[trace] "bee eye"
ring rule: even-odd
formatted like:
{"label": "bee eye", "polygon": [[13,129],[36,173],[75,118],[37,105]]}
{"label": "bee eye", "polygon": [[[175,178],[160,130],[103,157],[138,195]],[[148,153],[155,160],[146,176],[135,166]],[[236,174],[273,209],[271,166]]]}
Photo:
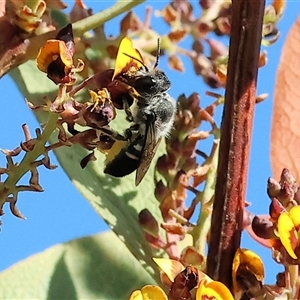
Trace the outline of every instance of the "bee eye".
{"label": "bee eye", "polygon": [[136,80],[135,87],[134,87],[138,93],[147,93],[151,92],[152,88],[156,85],[156,80],[152,79],[154,78],[150,76],[144,76],[146,77],[142,77]]}

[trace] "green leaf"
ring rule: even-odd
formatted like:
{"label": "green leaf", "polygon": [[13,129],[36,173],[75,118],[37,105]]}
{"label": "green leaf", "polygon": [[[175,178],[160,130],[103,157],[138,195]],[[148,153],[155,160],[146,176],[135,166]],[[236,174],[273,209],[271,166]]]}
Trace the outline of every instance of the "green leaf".
{"label": "green leaf", "polygon": [[[145,208],[151,211],[158,221],[162,221],[157,201],[154,195],[154,190],[155,186],[153,181],[154,163],[143,181],[138,187],[135,187],[134,180],[135,174],[119,179],[113,178],[103,173],[103,162],[104,156],[98,152],[96,155],[99,159],[95,162],[91,162],[83,171],[79,164],[82,158],[86,156],[88,152],[84,149],[78,146],[64,147],[55,152],[60,163],[74,184],[83,195],[91,204],[97,212],[109,225],[112,229],[121,239],[136,258],[140,260],[141,264],[147,266],[150,274],[158,281],[160,276],[154,263],[151,259],[154,255],[149,245],[146,241],[138,222],[138,215],[141,210]],[[30,101],[36,104],[41,104],[46,91],[50,94],[52,100],[56,87],[50,80],[46,84],[41,77],[46,75],[36,71],[35,63],[31,61],[21,66],[11,74],[22,92]],[[45,115],[38,114],[37,116],[40,122],[44,124],[47,120]],[[124,120],[125,124],[116,124],[124,129],[130,125]],[[38,87],[43,80],[43,88]]]}
{"label": "green leaf", "polygon": [[113,232],[106,232],[97,235],[74,240],[64,244],[54,246],[43,252],[36,254],[0,273],[0,299],[95,299],[127,299],[133,290],[138,289],[147,284],[157,284]]}

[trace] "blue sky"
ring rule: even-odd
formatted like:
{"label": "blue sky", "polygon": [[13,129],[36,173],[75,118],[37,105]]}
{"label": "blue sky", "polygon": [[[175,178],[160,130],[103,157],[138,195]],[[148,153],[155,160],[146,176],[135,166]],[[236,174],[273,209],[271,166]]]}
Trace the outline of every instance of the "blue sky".
{"label": "blue sky", "polygon": [[[72,239],[96,233],[108,228],[84,198],[77,191],[61,168],[59,166],[56,170],[51,171],[40,168],[40,182],[45,191],[41,193],[23,193],[19,195],[18,206],[19,210],[27,217],[26,221],[16,218],[10,213],[8,205],[4,206],[5,214],[2,218],[3,224],[0,234],[0,271],[33,254],[44,250],[52,245],[65,242]],[[268,53],[268,65],[259,71],[258,86],[258,93],[269,93],[267,100],[256,106],[250,163],[250,168],[248,184],[247,200],[252,203],[251,211],[255,213],[267,213],[269,201],[266,191],[266,184],[268,177],[272,176],[269,156],[270,130],[273,94],[276,70],[279,62],[281,50],[288,30],[295,21],[300,11],[300,3],[296,1],[287,1],[287,7],[283,18],[278,25],[281,35],[275,45],[265,49]],[[0,108],[0,148],[13,149],[23,140],[21,125],[26,122],[31,130],[39,126],[34,116],[25,104],[24,99],[8,75],[0,80],[0,93],[1,97]],[[166,61],[163,57],[160,62],[160,67],[164,69],[169,76],[172,83],[171,94],[174,98],[183,93],[188,95],[195,91],[200,94],[203,107],[212,100],[204,95],[209,88],[202,84],[202,79],[194,75],[190,61],[184,60],[186,70],[184,83],[180,74],[170,71],[166,65]],[[256,244],[244,234],[242,246],[253,250],[262,256],[267,270],[267,282],[274,282],[274,275],[276,270],[282,270],[281,266],[272,261],[270,251]],[[156,9],[164,6],[164,1],[150,1],[134,10],[143,17],[146,5],[153,5]],[[97,12],[108,6],[113,2],[102,2],[85,2]],[[161,22],[153,17],[152,25],[163,35],[168,28]],[[106,32],[110,34],[116,34],[116,21],[105,24]],[[0,164],[2,167],[6,163],[4,155],[0,155]],[[51,163],[58,164],[54,156]],[[277,179],[280,174],[275,174]],[[40,72],[37,76],[42,76]]]}

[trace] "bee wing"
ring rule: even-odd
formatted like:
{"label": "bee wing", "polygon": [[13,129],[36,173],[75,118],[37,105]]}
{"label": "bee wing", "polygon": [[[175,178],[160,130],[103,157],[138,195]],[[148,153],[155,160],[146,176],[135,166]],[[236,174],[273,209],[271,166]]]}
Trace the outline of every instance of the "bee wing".
{"label": "bee wing", "polygon": [[147,172],[150,166],[152,160],[156,152],[161,140],[161,138],[157,139],[155,134],[155,130],[154,123],[152,123],[147,126],[145,142],[142,152],[140,163],[138,169],[137,167],[136,175],[135,184],[137,187],[142,180]]}

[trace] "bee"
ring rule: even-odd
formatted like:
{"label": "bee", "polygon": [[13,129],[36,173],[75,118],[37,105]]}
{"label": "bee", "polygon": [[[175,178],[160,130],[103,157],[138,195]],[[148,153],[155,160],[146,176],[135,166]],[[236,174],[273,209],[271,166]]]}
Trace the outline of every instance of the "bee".
{"label": "bee", "polygon": [[[128,175],[136,170],[136,176],[135,181],[136,187],[141,182],[147,172],[161,140],[162,138],[167,136],[172,128],[176,111],[176,104],[172,97],[167,92],[163,92],[152,96],[153,97],[141,97],[132,113],[133,120],[134,124],[126,130],[125,134],[129,140],[119,153],[111,159],[111,155],[107,155],[106,166],[103,172],[115,177],[122,177]],[[114,146],[119,144],[116,142],[109,153],[114,153]]]}
{"label": "bee", "polygon": [[[160,44],[158,39],[158,54],[156,57],[156,61],[153,68],[149,69],[144,63],[143,59],[139,51],[133,47],[132,42],[127,36],[121,40],[117,56],[115,68],[112,81],[117,81],[127,89],[129,96],[133,98],[136,101],[143,101],[159,93],[165,92],[169,90],[171,85],[171,82],[163,71],[157,68],[159,63],[160,51]],[[133,121],[130,109],[130,103],[128,103],[126,97],[122,97],[123,105],[129,121]],[[121,106],[118,102],[117,106]]]}
{"label": "bee", "polygon": [[167,92],[170,87],[170,81],[164,72],[158,68],[160,47],[158,43],[158,53],[155,64],[151,70],[144,64],[143,59],[139,51],[133,47],[132,42],[129,38],[125,37],[121,42],[117,56],[115,69],[112,80],[116,81],[126,88],[129,94],[134,100],[133,106],[129,106],[123,98],[123,106],[127,116],[127,120],[133,123],[125,132],[125,136],[127,143],[123,141],[116,141],[107,156],[104,172],[105,173],[115,177],[122,177],[128,175],[136,170],[136,177],[135,182],[136,186],[141,182],[147,172],[162,138],[167,136],[173,125],[176,110],[176,106],[175,102]]}

